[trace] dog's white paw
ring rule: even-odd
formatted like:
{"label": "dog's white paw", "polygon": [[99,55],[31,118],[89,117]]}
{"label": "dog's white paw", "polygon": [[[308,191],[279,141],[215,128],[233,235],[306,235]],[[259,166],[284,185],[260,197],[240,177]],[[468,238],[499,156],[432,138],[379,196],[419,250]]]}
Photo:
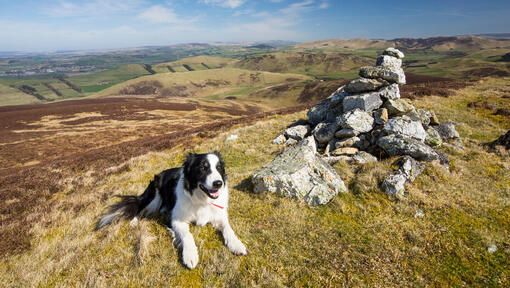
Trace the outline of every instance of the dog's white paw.
{"label": "dog's white paw", "polygon": [[195,247],[188,247],[184,249],[183,248],[182,254],[183,262],[187,268],[192,269],[194,269],[198,263],[199,260],[197,248]]}
{"label": "dog's white paw", "polygon": [[236,255],[245,255],[247,254],[247,250],[243,243],[238,239],[236,238],[229,241],[228,240],[227,246],[232,253]]}
{"label": "dog's white paw", "polygon": [[130,226],[132,227],[136,227],[138,225],[139,221],[138,217],[135,216],[130,222]]}

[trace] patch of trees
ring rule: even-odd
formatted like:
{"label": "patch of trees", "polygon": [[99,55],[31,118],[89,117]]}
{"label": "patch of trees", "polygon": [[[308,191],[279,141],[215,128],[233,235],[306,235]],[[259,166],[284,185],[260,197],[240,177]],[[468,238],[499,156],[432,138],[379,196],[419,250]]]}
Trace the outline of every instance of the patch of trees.
{"label": "patch of trees", "polygon": [[143,64],[143,67],[148,73],[152,74],[156,74],[156,72],[152,69],[152,65],[148,64]]}
{"label": "patch of trees", "polygon": [[57,79],[65,84],[70,88],[74,90],[79,93],[82,93],[82,89],[76,85],[72,83],[63,77],[61,76],[55,78]]}
{"label": "patch of trees", "polygon": [[188,64],[183,64],[182,66],[189,71],[194,71],[193,67],[192,69]]}
{"label": "patch of trees", "polygon": [[17,88],[22,92],[31,95],[38,99],[43,101],[47,99],[42,96],[43,95],[38,94],[36,89],[30,86],[26,85],[22,85]]}
{"label": "patch of trees", "polygon": [[42,84],[45,86],[57,95],[57,96],[62,97],[62,93],[54,87],[49,83],[46,83],[46,82]]}
{"label": "patch of trees", "polygon": [[175,73],[176,72],[171,66],[167,66],[167,68],[170,72]]}

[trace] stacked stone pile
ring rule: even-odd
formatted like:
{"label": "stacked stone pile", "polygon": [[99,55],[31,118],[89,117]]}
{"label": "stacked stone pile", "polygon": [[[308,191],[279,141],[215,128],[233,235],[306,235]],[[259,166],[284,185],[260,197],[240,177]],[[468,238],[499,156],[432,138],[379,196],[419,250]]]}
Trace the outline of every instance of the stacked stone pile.
{"label": "stacked stone pile", "polygon": [[[401,66],[404,54],[395,48],[387,48],[376,62],[376,66],[361,67],[358,78],[341,87],[329,97],[308,110],[306,122],[299,122],[286,130],[272,142],[289,146],[302,146],[299,141],[306,138],[309,143],[313,139],[318,157],[331,164],[341,160],[353,163],[364,163],[377,161],[377,157],[394,156],[406,157],[399,160],[400,168],[388,177],[381,186],[386,193],[398,196],[404,196],[404,182],[413,181],[423,169],[417,161],[438,161],[444,165],[448,165],[449,159],[445,154],[434,149],[449,139],[460,138],[453,123],[440,123],[433,112],[416,108],[406,100],[400,98],[399,86],[406,83],[405,75]],[[260,183],[257,172],[252,179],[255,184]],[[264,185],[257,188],[261,191],[272,187]],[[271,169],[271,162],[261,169]]]}

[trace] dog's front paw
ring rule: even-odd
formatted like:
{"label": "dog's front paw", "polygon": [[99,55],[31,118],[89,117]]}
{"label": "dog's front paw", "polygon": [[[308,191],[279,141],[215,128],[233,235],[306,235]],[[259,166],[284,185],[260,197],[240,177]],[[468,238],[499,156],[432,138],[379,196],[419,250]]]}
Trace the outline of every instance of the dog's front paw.
{"label": "dog's front paw", "polygon": [[190,269],[194,269],[198,263],[199,259],[197,249],[196,247],[186,247],[185,249],[184,247],[182,254],[183,262],[186,267]]}
{"label": "dog's front paw", "polygon": [[236,255],[245,255],[247,254],[247,250],[243,243],[238,239],[236,238],[227,243],[227,246],[232,253]]}

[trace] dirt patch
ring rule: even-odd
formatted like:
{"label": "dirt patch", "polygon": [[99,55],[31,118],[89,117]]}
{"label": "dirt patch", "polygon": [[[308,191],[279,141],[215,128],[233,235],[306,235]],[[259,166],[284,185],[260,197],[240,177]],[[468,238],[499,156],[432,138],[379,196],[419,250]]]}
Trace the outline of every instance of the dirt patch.
{"label": "dirt patch", "polygon": [[485,67],[487,68],[478,68],[469,70],[464,72],[464,76],[471,78],[479,78],[492,76],[499,77],[505,77],[510,76],[510,74],[508,71],[502,70],[495,68]]}
{"label": "dirt patch", "polygon": [[350,80],[342,79],[337,80],[323,81],[313,82],[307,83],[304,87],[303,91],[299,94],[298,101],[301,103],[306,103],[324,99],[330,96],[334,92],[341,86],[345,85],[350,82]]}
{"label": "dirt patch", "polygon": [[401,97],[403,98],[414,99],[429,96],[436,95],[434,96],[448,97],[454,95],[455,91],[463,88],[469,85],[472,85],[472,82],[468,81],[463,81],[440,77],[414,74],[410,73],[406,73],[407,84],[400,87]]}
{"label": "dirt patch", "polygon": [[158,81],[154,80],[145,80],[147,81],[142,81],[128,86],[120,90],[119,93],[125,95],[153,95],[158,93],[163,87],[162,83]]}

